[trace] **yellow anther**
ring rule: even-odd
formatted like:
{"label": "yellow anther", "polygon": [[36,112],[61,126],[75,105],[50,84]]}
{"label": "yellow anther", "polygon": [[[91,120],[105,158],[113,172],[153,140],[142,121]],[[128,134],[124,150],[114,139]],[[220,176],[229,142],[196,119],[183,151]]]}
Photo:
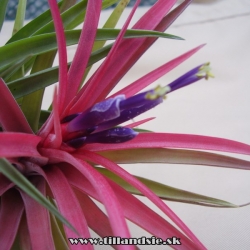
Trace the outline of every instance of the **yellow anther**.
{"label": "yellow anther", "polygon": [[158,97],[163,97],[165,100],[166,96],[166,93],[170,91],[170,87],[166,86],[164,87],[158,86],[152,91],[154,92],[148,92],[145,97],[146,99],[153,100],[160,98]]}

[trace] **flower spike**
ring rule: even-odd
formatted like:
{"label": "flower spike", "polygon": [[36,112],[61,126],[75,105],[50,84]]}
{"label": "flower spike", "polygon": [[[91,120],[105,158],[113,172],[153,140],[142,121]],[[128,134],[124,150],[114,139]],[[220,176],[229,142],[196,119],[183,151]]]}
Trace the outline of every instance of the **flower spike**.
{"label": "flower spike", "polygon": [[113,127],[131,119],[161,103],[165,97],[166,93],[171,89],[168,86],[164,87],[157,86],[155,89],[141,93],[126,99],[124,95],[119,95],[113,98],[108,99],[96,104],[80,114],[71,115],[63,119],[63,122],[70,120],[67,125],[63,125],[64,131],[64,141],[69,145],[75,148],[77,148],[88,143],[121,143],[132,139],[138,134],[129,128],[113,128]]}

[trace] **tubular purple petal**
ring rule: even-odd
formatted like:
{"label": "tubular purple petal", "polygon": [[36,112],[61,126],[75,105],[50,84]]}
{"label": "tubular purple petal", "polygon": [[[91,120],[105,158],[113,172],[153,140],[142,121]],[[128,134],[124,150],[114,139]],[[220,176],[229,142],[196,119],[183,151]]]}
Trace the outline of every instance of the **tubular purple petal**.
{"label": "tubular purple petal", "polygon": [[148,100],[148,102],[144,105],[139,107],[123,110],[125,111],[122,111],[120,116],[115,119],[112,120],[107,122],[100,125],[96,131],[96,132],[101,131],[108,128],[112,127],[127,121],[134,118],[139,115],[153,108],[159,104],[163,101],[163,98],[159,98],[155,100]]}
{"label": "tubular purple petal", "polygon": [[78,148],[88,143],[122,143],[130,140],[134,138],[138,133],[133,130],[134,129],[122,127],[119,127],[110,129],[97,133],[91,134],[91,135],[78,138],[68,141],[67,144],[75,148]]}
{"label": "tubular purple petal", "polygon": [[170,88],[170,92],[174,91],[180,88],[184,87],[197,81],[204,78],[207,79],[210,77],[214,77],[213,76],[210,72],[210,70],[209,63],[205,63],[191,70],[177,79],[171,83],[166,86],[169,86]]}
{"label": "tubular purple petal", "polygon": [[[86,136],[94,131],[99,132],[111,128],[120,124],[139,115],[161,103],[165,95],[169,91],[169,87],[159,87],[159,86],[154,89],[136,95],[126,99],[124,95],[119,95],[113,98],[108,99],[96,104],[82,113],[78,115],[77,114],[69,116],[63,119],[63,122],[70,120],[66,128],[67,133],[81,132],[81,137]],[[90,131],[89,134],[85,132]],[[82,141],[83,139],[79,140]]]}
{"label": "tubular purple petal", "polygon": [[68,124],[67,129],[68,132],[72,132],[81,131],[100,124],[101,123],[108,121],[117,117],[120,115],[120,111],[119,104],[123,99],[125,99],[124,95],[120,95],[116,97],[108,99],[102,102],[96,104],[91,108],[79,115]]}

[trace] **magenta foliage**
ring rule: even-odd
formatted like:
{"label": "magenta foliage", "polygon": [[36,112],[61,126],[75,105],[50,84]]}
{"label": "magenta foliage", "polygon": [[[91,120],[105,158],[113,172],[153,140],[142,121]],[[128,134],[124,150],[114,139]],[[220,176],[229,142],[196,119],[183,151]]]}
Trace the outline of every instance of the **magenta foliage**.
{"label": "magenta foliage", "polygon": [[[177,66],[198,51],[203,45],[193,49],[159,67],[107,99],[108,94],[125,74],[156,39],[147,38],[124,40],[123,36],[138,5],[137,1],[110,52],[100,67],[78,92],[94,42],[101,9],[102,1],[88,1],[86,17],[76,53],[69,71],[67,69],[67,54],[63,26],[56,0],[49,0],[57,37],[59,58],[59,90],[54,93],[53,110],[49,118],[35,136],[32,131],[19,107],[4,82],[0,79],[0,124],[3,131],[0,134],[0,156],[6,158],[44,195],[53,199],[60,212],[74,227],[76,232],[64,225],[65,238],[90,237],[89,227],[102,237],[109,236],[131,237],[126,218],[155,236],[165,238],[175,236],[182,238],[182,245],[173,248],[180,249],[206,249],[190,230],[168,206],[147,187],[117,164],[97,153],[103,151],[142,148],[183,148],[221,151],[245,154],[250,154],[250,146],[245,144],[224,139],[203,136],[161,133],[137,133],[132,128],[154,118],[148,118],[122,127],[119,125],[160,104],[167,93],[205,77],[198,75],[201,65],[167,86],[137,94],[141,90]],[[18,188],[0,173],[0,192],[1,196],[0,223],[6,225],[4,229],[0,226],[0,240],[2,249],[10,249],[18,234],[20,246],[24,249],[55,249],[51,226],[51,218],[47,210]],[[176,0],[159,0],[133,27],[137,29],[165,30],[182,12],[191,1],[185,1],[170,13],[169,12]],[[119,176],[136,188],[164,212],[182,231],[182,233],[166,220],[161,217],[124,189],[100,173],[92,164],[98,164]],[[84,246],[68,246],[72,249],[93,249],[89,244]],[[102,212],[92,199],[103,203],[106,213]],[[135,249],[134,246],[113,246],[118,249]]]}

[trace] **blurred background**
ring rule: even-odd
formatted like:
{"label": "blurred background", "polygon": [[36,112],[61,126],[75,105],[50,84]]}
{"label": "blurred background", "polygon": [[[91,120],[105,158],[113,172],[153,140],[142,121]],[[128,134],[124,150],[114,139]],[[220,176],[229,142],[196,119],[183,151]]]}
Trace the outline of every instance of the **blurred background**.
{"label": "blurred background", "polygon": [[[48,9],[48,1],[46,0],[27,0],[27,6],[26,19],[30,19],[34,18],[42,13],[46,10]],[[6,19],[9,20],[14,20],[15,18],[18,1],[19,0],[9,0],[7,13],[6,14]],[[157,0],[142,0],[140,4],[140,6],[149,6],[154,4]],[[194,3],[209,3],[217,1],[220,1],[218,0],[193,0]],[[131,0],[128,6],[133,6],[136,0]],[[180,0],[177,2],[181,2]]]}
{"label": "blurred background", "polygon": [[[205,47],[185,62],[150,86],[165,85],[196,66],[209,61],[215,78],[198,82],[193,85],[170,94],[164,103],[136,119],[138,120],[149,117],[157,118],[141,126],[142,128],[161,132],[180,133],[206,135],[231,139],[250,144],[250,68],[250,0],[215,0],[205,1],[199,0],[193,2],[182,15],[166,32],[183,37],[185,41],[178,41],[159,39],[124,78],[116,89],[121,88],[170,60],[201,44],[207,43]],[[152,179],[165,184],[179,188],[228,201],[239,205],[250,202],[250,171],[199,166],[156,164],[139,164],[131,166],[124,166],[130,173]],[[171,202],[167,203],[210,250],[250,250],[250,206],[234,209],[202,207]],[[31,18],[38,13],[38,9],[41,13],[47,6],[45,1],[28,0],[28,7],[27,18]],[[3,27],[3,37],[10,37],[13,22],[9,21]],[[46,91],[46,97],[43,107],[47,108],[52,100],[53,86]],[[7,19],[12,19],[16,6],[16,1],[10,1],[7,15]],[[149,6],[141,6],[137,11],[131,25],[147,10]],[[147,236],[147,233],[141,231],[136,226],[132,226],[133,237]],[[100,28],[110,13],[108,10],[103,12],[100,22]],[[74,56],[75,46],[69,48],[68,53],[69,61]],[[123,15],[119,27],[126,18],[131,8],[128,8]],[[142,1],[142,5],[153,4],[153,0]],[[250,156],[233,155],[245,159],[250,160]],[[158,211],[152,204],[141,198],[146,203]],[[153,249],[149,245],[140,249]],[[156,249],[167,249],[160,246]],[[2,45],[5,40],[1,40]]]}

